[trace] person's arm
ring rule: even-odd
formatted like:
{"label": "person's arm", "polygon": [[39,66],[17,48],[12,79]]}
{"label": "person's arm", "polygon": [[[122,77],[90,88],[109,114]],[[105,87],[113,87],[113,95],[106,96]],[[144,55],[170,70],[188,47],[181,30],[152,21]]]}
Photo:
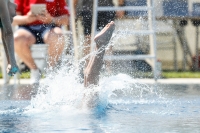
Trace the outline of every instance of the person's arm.
{"label": "person's arm", "polygon": [[17,12],[17,17],[16,15],[13,19],[13,25],[25,25],[33,22],[37,20],[37,17],[30,12],[26,15],[21,15],[21,13],[19,12]]}
{"label": "person's arm", "polygon": [[33,22],[36,21],[37,17],[36,19],[36,16],[33,15],[30,11],[25,15],[23,13],[23,9],[25,8],[23,2],[23,0],[14,0],[17,5],[16,14],[18,15],[14,17],[13,22],[14,25],[25,25]]}
{"label": "person's arm", "polygon": [[[65,0],[58,0],[57,3],[57,9],[56,10],[58,11],[56,11],[58,14],[59,15],[55,17],[54,16],[52,20],[55,24],[60,26],[61,25],[69,25],[69,17],[70,13],[69,12],[68,7]],[[62,6],[59,6],[60,5]]]}
{"label": "person's arm", "polygon": [[69,23],[69,11],[66,9],[68,8],[66,4],[65,0],[57,0],[56,3],[57,6],[53,7],[55,8],[55,13],[56,11],[57,16],[52,16],[47,10],[40,15],[37,16],[38,20],[42,21],[43,23],[48,24],[53,23],[59,26],[64,25],[68,25]]}
{"label": "person's arm", "polygon": [[48,11],[46,11],[40,15],[36,16],[39,21],[41,21],[46,24],[51,24],[51,23],[59,26],[64,25],[68,25],[69,24],[68,19],[69,21],[68,16],[69,15],[63,15],[56,17],[51,16],[50,12],[49,14]]}
{"label": "person's arm", "polygon": [[68,25],[69,23],[69,19],[68,15],[61,15],[63,16],[56,17],[52,17],[51,22],[51,23],[55,23],[54,24],[59,26],[64,25]]}

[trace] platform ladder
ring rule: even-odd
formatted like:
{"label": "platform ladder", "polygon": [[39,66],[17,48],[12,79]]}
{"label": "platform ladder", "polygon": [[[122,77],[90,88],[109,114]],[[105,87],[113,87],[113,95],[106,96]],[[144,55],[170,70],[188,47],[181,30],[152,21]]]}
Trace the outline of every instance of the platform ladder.
{"label": "platform ladder", "polygon": [[[94,40],[94,37],[97,32],[96,28],[97,22],[97,15],[98,11],[116,11],[120,10],[129,11],[147,11],[148,13],[148,19],[149,25],[148,30],[145,30],[129,31],[125,33],[128,34],[149,35],[150,51],[150,54],[142,55],[116,55],[118,56],[113,55],[105,56],[104,59],[107,60],[140,60],[151,59],[153,62],[153,71],[154,79],[156,82],[158,78],[157,67],[157,56],[156,45],[155,20],[156,20],[154,8],[155,7],[154,0],[147,0],[147,6],[132,6],[114,7],[107,7],[103,6],[99,7],[98,4],[98,0],[94,0],[93,11],[92,31],[92,33],[91,38],[92,36],[91,50],[94,50],[95,44],[93,40]],[[118,31],[119,34],[123,34],[123,31]]]}

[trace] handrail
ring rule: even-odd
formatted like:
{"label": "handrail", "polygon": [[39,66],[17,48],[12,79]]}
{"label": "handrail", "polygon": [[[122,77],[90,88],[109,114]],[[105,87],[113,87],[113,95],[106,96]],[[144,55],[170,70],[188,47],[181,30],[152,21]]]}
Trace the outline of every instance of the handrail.
{"label": "handrail", "polygon": [[149,34],[150,37],[149,42],[150,40],[150,45],[152,46],[150,50],[151,50],[151,54],[143,55],[135,55],[117,56],[105,56],[104,58],[107,60],[119,60],[142,59],[146,59],[148,58],[153,59],[154,75],[154,79],[157,80],[157,67],[156,69],[157,65],[156,46],[155,29],[155,21],[154,4],[154,0],[147,0],[147,6],[133,6],[115,7],[109,7],[111,6],[103,7],[98,7],[98,0],[94,0],[93,7],[93,17],[92,26],[92,30],[91,41],[92,39],[91,47],[91,51],[94,51],[95,45],[96,45],[93,40],[94,40],[94,36],[96,33],[97,17],[97,13],[98,11],[102,11],[125,10],[131,10],[133,11],[144,10],[148,11],[149,26],[148,31],[146,30],[136,31],[120,31],[117,33],[122,33],[124,32],[126,35],[127,33],[134,34]]}

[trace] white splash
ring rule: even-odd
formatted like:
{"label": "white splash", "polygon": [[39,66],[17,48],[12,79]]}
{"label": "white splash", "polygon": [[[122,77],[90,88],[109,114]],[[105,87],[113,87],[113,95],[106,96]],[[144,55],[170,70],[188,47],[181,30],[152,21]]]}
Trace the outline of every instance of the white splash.
{"label": "white splash", "polygon": [[[64,66],[63,68],[52,73],[48,75],[40,86],[37,93],[31,100],[31,104],[26,109],[28,113],[32,112],[33,113],[52,112],[58,111],[70,111],[74,112],[82,110],[83,111],[88,110],[88,101],[95,99],[95,107],[91,105],[92,107],[101,111],[105,110],[109,103],[113,103],[113,98],[119,98],[116,102],[120,99],[121,96],[126,96],[128,97],[132,95],[134,90],[138,92],[134,97],[140,97],[141,90],[138,86],[136,80],[129,76],[125,74],[120,74],[107,77],[103,77],[100,79],[99,86],[94,86],[90,88],[84,88],[83,83],[79,83],[77,79],[78,79],[78,73],[76,69],[67,69]],[[126,104],[127,101],[122,101]],[[150,92],[150,88],[148,91]]]}

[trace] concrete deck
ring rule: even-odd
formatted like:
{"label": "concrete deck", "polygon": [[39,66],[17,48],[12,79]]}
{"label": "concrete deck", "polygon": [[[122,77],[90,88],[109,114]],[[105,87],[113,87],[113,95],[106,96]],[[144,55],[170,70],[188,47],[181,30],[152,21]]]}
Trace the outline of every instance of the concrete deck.
{"label": "concrete deck", "polygon": [[[192,85],[197,84],[195,85],[200,85],[200,78],[171,78],[167,79],[159,79],[156,81],[153,79],[136,79],[136,82],[143,83],[152,84],[156,83],[161,84],[175,84],[180,85],[178,84],[182,85],[185,84]],[[30,80],[28,79],[20,79],[20,84],[25,85],[25,84],[28,85]],[[16,84],[18,84],[14,82],[17,82],[13,80],[15,79],[11,79],[9,84],[11,85]],[[0,79],[0,85],[4,85],[3,79]],[[44,80],[41,80],[41,84],[43,81]]]}
{"label": "concrete deck", "polygon": [[[164,94],[177,95],[198,95],[199,97],[200,93],[200,78],[196,79],[186,79],[180,78],[182,79],[160,79],[156,82],[152,79],[137,79],[132,82],[134,83],[145,84],[151,86],[157,85],[156,86],[157,89],[158,87],[158,90],[163,92]],[[37,92],[37,87],[30,85],[29,84],[29,79],[22,79],[20,80],[20,84],[15,84],[13,79],[10,80],[10,84],[3,84],[3,79],[0,79],[0,101],[3,100],[30,100],[32,96],[34,96]],[[41,84],[43,81],[45,80],[41,80]]]}

